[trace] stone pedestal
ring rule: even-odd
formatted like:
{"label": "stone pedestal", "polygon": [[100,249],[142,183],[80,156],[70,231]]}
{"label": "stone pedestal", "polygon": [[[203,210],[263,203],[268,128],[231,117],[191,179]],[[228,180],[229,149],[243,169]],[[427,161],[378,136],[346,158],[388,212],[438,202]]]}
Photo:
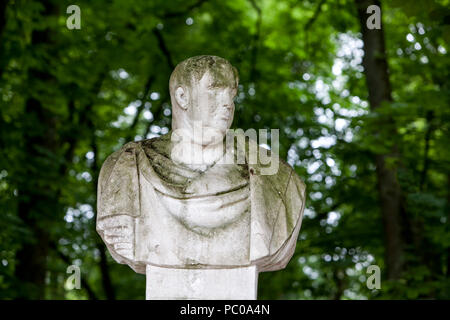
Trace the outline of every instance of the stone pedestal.
{"label": "stone pedestal", "polygon": [[258,273],[255,266],[225,269],[182,269],[164,268],[147,265],[146,270],[146,300],[173,299],[190,299],[213,300],[255,300],[257,297],[257,285]]}

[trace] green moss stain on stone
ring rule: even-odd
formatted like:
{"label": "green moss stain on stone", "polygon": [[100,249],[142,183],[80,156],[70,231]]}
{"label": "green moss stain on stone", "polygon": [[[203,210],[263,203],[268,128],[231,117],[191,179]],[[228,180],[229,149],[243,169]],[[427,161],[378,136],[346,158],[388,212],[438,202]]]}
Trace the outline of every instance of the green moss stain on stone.
{"label": "green moss stain on stone", "polygon": [[172,87],[184,86],[189,87],[201,80],[201,79],[206,72],[209,72],[213,80],[212,87],[226,87],[237,88],[238,82],[238,71],[226,60],[220,57],[205,55],[200,56],[196,56],[183,61],[176,67],[171,76],[170,81]]}

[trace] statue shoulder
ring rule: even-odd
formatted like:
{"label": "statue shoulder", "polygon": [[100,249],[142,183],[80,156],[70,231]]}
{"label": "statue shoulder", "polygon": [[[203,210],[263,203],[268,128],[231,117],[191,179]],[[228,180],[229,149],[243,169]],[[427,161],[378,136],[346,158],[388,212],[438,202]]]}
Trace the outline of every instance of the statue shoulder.
{"label": "statue shoulder", "polygon": [[141,153],[145,155],[148,150],[153,150],[159,152],[170,140],[170,136],[166,133],[165,135],[139,141],[132,141],[125,144],[118,150],[109,155],[103,163],[99,175],[98,183],[99,193],[110,181],[113,176],[123,177],[125,179],[129,178],[131,173],[136,172],[137,168],[138,158]]}
{"label": "statue shoulder", "polygon": [[[294,168],[290,166],[287,162],[275,155],[273,155],[272,159],[278,162],[277,169],[273,174],[265,175],[266,179],[270,181],[270,185],[271,184],[283,194],[286,194],[286,196],[299,196],[304,200],[306,185],[297,173]],[[289,188],[291,192],[287,193],[284,191]]]}
{"label": "statue shoulder", "polygon": [[[260,176],[260,180],[263,182],[264,198],[273,199],[277,200],[265,202],[267,208],[265,220],[268,223],[269,245],[268,244],[269,254],[255,262],[261,271],[273,271],[283,269],[287,264],[293,255],[298,237],[304,212],[306,196],[306,188],[305,184],[292,167],[280,158],[277,173],[265,176]],[[272,202],[279,203],[271,207]]]}
{"label": "statue shoulder", "polygon": [[137,163],[137,156],[139,152],[140,146],[139,142],[129,142],[120,149],[108,156],[104,162],[100,171],[98,182],[97,199],[97,218],[101,218],[113,215],[125,214],[132,216],[139,216],[139,175]]}
{"label": "statue shoulder", "polygon": [[294,184],[297,189],[299,194],[302,196],[303,200],[305,195],[306,189],[306,185],[304,182],[297,173],[294,168],[284,161],[284,160],[280,159],[280,167],[286,172],[285,176],[289,177],[289,179],[288,183],[293,184]]}
{"label": "statue shoulder", "polygon": [[128,142],[118,150],[109,155],[103,163],[99,174],[98,185],[100,189],[108,182],[111,176],[112,172],[118,170],[118,171],[127,170],[135,164],[135,155],[138,142]]}

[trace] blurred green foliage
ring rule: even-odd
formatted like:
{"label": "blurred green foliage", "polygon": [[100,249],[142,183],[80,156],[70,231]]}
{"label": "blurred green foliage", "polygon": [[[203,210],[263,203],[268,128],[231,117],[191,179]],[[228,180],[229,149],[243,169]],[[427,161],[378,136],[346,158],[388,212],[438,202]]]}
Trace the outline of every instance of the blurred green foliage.
{"label": "blurred green foliage", "polygon": [[[280,128],[281,156],[289,161],[307,184],[308,198],[305,215],[295,254],[286,270],[260,274],[259,299],[450,299],[450,258],[449,201],[450,197],[449,78],[449,0],[384,1],[382,10],[387,54],[394,102],[386,103],[375,112],[370,111],[365,77],[361,63],[363,48],[355,4],[348,0],[303,1],[291,0],[151,0],[80,0],[76,3],[81,9],[81,30],[68,30],[66,9],[73,1],[39,1],[11,0],[5,2],[0,29],[0,299],[21,297],[55,299],[144,299],[145,276],[134,273],[129,267],[115,263],[105,249],[95,230],[96,182],[99,168],[106,157],[128,141],[148,138],[168,132],[171,122],[168,80],[175,65],[190,56],[208,54],[226,57],[240,72],[240,83],[233,128]],[[398,280],[386,280],[384,271],[386,243],[378,197],[374,155],[383,153],[394,144],[399,145],[398,157],[387,163],[397,168],[405,209],[402,228],[405,234],[405,270]],[[35,295],[36,287],[25,285],[17,275],[18,253],[25,244],[45,251],[45,288],[43,296]],[[71,264],[80,265],[83,279],[81,290],[65,290],[66,268]],[[382,269],[381,290],[368,290],[366,268],[374,263]],[[388,114],[395,122],[395,135],[378,120]],[[40,272],[31,268],[28,273]]]}

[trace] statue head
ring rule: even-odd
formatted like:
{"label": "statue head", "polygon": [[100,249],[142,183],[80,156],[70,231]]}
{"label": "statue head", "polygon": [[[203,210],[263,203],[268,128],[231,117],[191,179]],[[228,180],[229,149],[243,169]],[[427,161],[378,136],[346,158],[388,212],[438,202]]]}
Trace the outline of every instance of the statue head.
{"label": "statue head", "polygon": [[238,74],[236,69],[226,60],[220,57],[214,56],[203,55],[189,58],[178,64],[174,70],[170,78],[169,84],[172,106],[172,126],[173,130],[183,130],[186,132],[195,132],[194,126],[197,126],[196,130],[201,129],[202,135],[189,134],[192,141],[203,145],[211,143],[211,139],[223,138],[230,127],[233,120],[234,112],[234,97],[236,96],[238,83]]}

